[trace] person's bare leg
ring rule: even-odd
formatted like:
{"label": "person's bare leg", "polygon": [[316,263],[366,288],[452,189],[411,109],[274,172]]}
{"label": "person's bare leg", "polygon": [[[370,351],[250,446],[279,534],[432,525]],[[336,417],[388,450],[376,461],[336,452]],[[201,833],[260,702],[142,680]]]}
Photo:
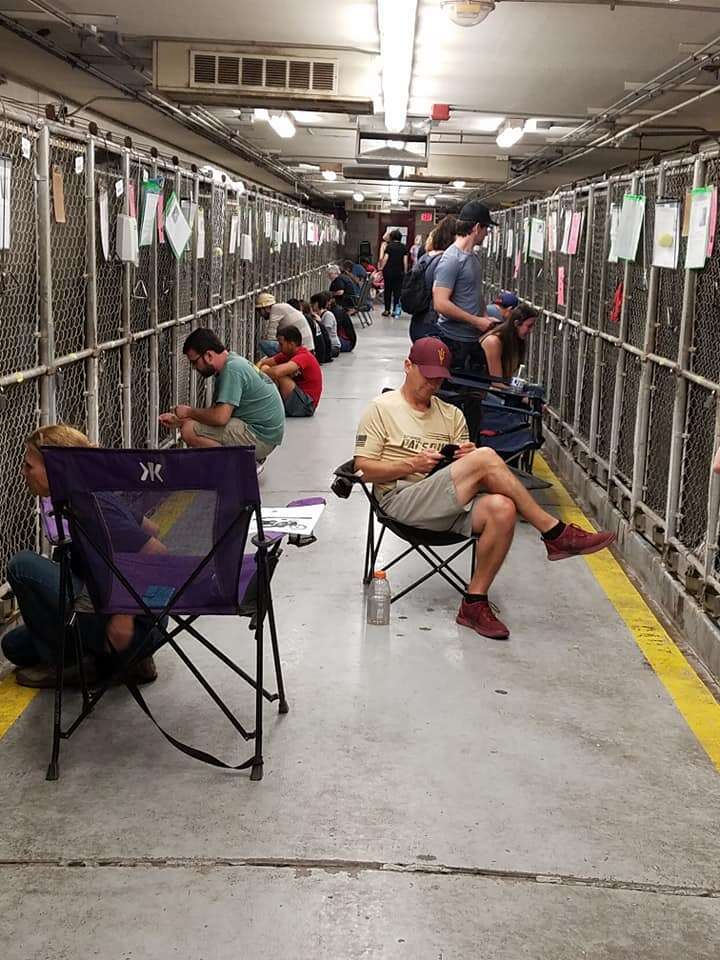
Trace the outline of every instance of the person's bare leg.
{"label": "person's bare leg", "polygon": [[278,388],[284,400],[293,393],[295,386],[295,380],[291,377],[278,375],[274,367],[267,367],[264,372],[270,377]]}
{"label": "person's bare leg", "polygon": [[278,377],[275,382],[284,400],[294,392],[296,384],[293,378],[284,376],[285,377]]}
{"label": "person's bare leg", "polygon": [[196,421],[190,420],[184,420],[180,430],[182,439],[189,447],[196,448],[209,448],[222,446],[219,442],[210,438],[198,435],[195,431]]}
{"label": "person's bare leg", "polygon": [[475,569],[468,587],[468,593],[484,595],[488,593],[489,589],[505,559],[513,540],[517,515],[514,503],[507,497],[497,494],[492,494],[476,500],[472,510],[472,519],[473,531],[481,534],[475,545]]}
{"label": "person's bare leg", "polygon": [[481,490],[507,497],[514,503],[518,513],[542,534],[546,533],[558,524],[558,520],[539,506],[523,485],[513,474],[499,455],[489,448],[479,448],[454,462],[450,468],[451,474],[458,498],[461,503],[466,504],[476,497]]}

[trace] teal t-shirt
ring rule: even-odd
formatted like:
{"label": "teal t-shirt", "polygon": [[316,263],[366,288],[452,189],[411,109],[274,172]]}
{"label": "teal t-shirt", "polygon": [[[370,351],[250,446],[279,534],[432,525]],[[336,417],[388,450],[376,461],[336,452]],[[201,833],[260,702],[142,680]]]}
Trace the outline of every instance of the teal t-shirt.
{"label": "teal t-shirt", "polygon": [[231,351],[224,367],[215,380],[214,403],[230,403],[234,408],[232,416],[243,420],[261,441],[276,445],[282,441],[285,423],[285,412],[280,392],[271,380],[246,359]]}

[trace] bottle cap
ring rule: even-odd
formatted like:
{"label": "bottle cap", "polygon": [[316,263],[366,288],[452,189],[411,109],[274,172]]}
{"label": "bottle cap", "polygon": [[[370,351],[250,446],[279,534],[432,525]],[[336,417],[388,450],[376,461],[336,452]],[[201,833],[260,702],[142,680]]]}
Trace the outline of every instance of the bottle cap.
{"label": "bottle cap", "polygon": [[386,577],[386,572],[383,570],[378,570],[374,572],[373,577],[379,579],[385,579]]}

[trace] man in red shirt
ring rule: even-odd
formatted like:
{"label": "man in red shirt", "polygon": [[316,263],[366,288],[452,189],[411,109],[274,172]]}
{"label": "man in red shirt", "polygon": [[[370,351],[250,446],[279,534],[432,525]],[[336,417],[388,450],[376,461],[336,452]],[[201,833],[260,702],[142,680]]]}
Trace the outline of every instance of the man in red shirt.
{"label": "man in red shirt", "polygon": [[302,335],[297,327],[290,325],[277,332],[280,352],[274,356],[262,360],[258,368],[270,377],[276,384],[282,396],[287,417],[306,417],[313,416],[321,397],[323,382],[321,368],[315,356],[302,345]]}

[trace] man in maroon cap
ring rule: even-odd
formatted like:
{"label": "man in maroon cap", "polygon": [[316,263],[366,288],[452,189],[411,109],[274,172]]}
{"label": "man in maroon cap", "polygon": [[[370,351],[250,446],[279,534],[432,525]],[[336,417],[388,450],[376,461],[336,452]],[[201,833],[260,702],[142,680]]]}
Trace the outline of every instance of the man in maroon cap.
{"label": "man in maroon cap", "polygon": [[[373,400],[363,414],[357,433],[355,449],[355,465],[373,485],[383,511],[402,524],[431,531],[448,531],[477,536],[475,570],[455,620],[489,638],[508,639],[509,629],[494,615],[487,593],[511,546],[517,514],[539,530],[550,561],[602,551],[616,538],[608,532],[590,533],[572,524],[565,525],[541,508],[492,448],[478,448],[470,442],[466,421],[460,409],[440,400],[435,396],[450,372],[451,356],[448,346],[439,338],[427,337],[415,342],[405,363],[405,381],[399,390],[388,392]],[[455,449],[440,452],[451,444]]]}

